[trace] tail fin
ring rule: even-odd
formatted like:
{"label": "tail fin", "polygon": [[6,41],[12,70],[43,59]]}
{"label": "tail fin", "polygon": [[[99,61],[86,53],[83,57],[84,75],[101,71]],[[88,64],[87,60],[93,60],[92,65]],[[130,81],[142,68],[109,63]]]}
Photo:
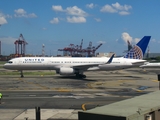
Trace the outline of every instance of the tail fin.
{"label": "tail fin", "polygon": [[143,59],[145,52],[150,40],[151,36],[144,36],[134,47],[133,46],[131,50],[130,48],[130,51],[126,54],[128,55],[124,56],[124,58],[135,59]]}

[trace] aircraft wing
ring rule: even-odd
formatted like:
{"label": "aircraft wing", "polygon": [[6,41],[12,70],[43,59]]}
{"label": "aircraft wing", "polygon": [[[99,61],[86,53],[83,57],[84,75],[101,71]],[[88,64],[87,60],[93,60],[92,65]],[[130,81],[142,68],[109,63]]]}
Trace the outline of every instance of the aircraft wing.
{"label": "aircraft wing", "polygon": [[98,64],[85,64],[72,66],[72,68],[77,69],[81,69],[86,70],[91,67],[97,66],[105,64],[110,64],[112,61],[115,54],[113,54],[110,58],[109,60],[102,64],[96,63]]}

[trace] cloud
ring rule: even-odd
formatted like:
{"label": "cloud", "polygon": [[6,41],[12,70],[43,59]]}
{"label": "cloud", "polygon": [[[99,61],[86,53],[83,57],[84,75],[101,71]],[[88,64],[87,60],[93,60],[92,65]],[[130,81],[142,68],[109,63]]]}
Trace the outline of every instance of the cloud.
{"label": "cloud", "polygon": [[116,3],[111,5],[107,4],[100,9],[101,12],[116,13],[117,13],[121,15],[129,15],[130,14],[129,10],[132,9],[132,6],[128,5],[120,5],[117,1]]}
{"label": "cloud", "polygon": [[42,30],[47,30],[47,28],[43,27]]}
{"label": "cloud", "polygon": [[96,6],[97,5],[95,5],[92,3],[88,4],[87,3],[86,7],[92,9]]}
{"label": "cloud", "polygon": [[2,43],[3,44],[14,45],[14,43],[17,39],[18,38],[8,37],[4,37],[0,38],[0,39]]}
{"label": "cloud", "polygon": [[132,40],[132,37],[126,32],[123,32],[121,36],[122,40],[126,41],[125,42],[126,44],[128,40],[131,44]]}
{"label": "cloud", "polygon": [[87,13],[81,9],[76,6],[70,7],[65,8],[67,9],[63,9],[62,6],[58,5],[57,6],[53,5],[52,8],[53,11],[62,12],[64,12],[69,15],[80,16],[87,16]]}
{"label": "cloud", "polygon": [[[84,11],[76,6],[70,7],[65,8],[67,9],[63,9],[62,6],[58,5],[53,5],[52,8],[52,10],[57,12],[61,12],[65,13],[68,17],[66,18],[67,20],[67,22],[72,23],[85,23],[86,22],[86,18],[85,17],[89,15]],[[53,24],[55,23],[58,23],[59,21],[59,19],[58,18],[54,18],[54,19],[49,22]]]}
{"label": "cloud", "polygon": [[129,15],[130,13],[126,11],[120,11],[119,14],[122,15]]}
{"label": "cloud", "polygon": [[96,43],[101,44],[101,43],[104,44],[106,43],[106,41],[99,41]]}
{"label": "cloud", "polygon": [[85,23],[86,21],[85,17],[78,17],[80,16],[76,17],[75,16],[71,17],[67,17],[67,22],[74,23]]}
{"label": "cloud", "polygon": [[14,37],[5,36],[7,37],[2,37],[0,38],[2,46],[2,53],[3,55],[7,55],[15,53],[15,47],[14,42],[18,39],[16,38],[12,38]]}
{"label": "cloud", "polygon": [[101,19],[99,18],[94,18],[97,22],[101,22]]}
{"label": "cloud", "polygon": [[153,38],[152,40],[151,38],[151,42],[154,43],[158,43],[159,45],[160,41]]}
{"label": "cloud", "polygon": [[36,18],[38,16],[34,13],[27,14],[27,12],[23,9],[21,8],[13,11],[15,12],[14,16],[17,17],[21,17],[32,18]]}
{"label": "cloud", "polygon": [[123,40],[124,40],[127,45],[127,41],[129,41],[131,43],[136,44],[142,39],[140,38],[133,38],[128,34],[130,33],[124,32],[123,32],[121,37],[122,39]]}
{"label": "cloud", "polygon": [[27,17],[32,18],[36,18],[37,17],[35,13],[32,13],[27,15],[29,16]]}
{"label": "cloud", "polygon": [[129,5],[123,5],[125,6],[120,5],[117,1],[115,4],[112,4],[113,7],[118,10],[127,11],[133,7]]}
{"label": "cloud", "polygon": [[59,19],[58,18],[54,18],[49,22],[52,24],[58,24],[59,23]]}
{"label": "cloud", "polygon": [[106,5],[102,7],[100,11],[102,12],[106,12],[113,13],[117,12],[117,10],[113,8],[113,7],[109,5]]}
{"label": "cloud", "polygon": [[6,19],[6,16],[2,13],[0,11],[0,25],[8,23]]}
{"label": "cloud", "polygon": [[151,39],[152,42],[156,42],[156,40],[155,39]]}
{"label": "cloud", "polygon": [[154,39],[149,40],[152,42],[150,43],[158,44],[156,43],[160,44],[160,40],[157,40],[153,38]]}
{"label": "cloud", "polygon": [[60,12],[64,11],[62,7],[63,6],[57,5],[58,6],[53,5],[52,8],[52,10],[56,11],[60,11]]}
{"label": "cloud", "polygon": [[79,16],[87,16],[87,13],[81,9],[76,6],[72,6],[74,7],[67,7],[66,9],[66,13],[70,15]]}
{"label": "cloud", "polygon": [[134,38],[134,40],[133,40],[135,44],[136,44],[142,39],[138,38]]}
{"label": "cloud", "polygon": [[6,17],[0,16],[0,25],[8,23],[6,22],[8,21],[4,18]]}
{"label": "cloud", "polygon": [[22,14],[20,15],[25,14],[26,14],[26,11],[23,9],[16,9],[18,10],[14,10],[16,14]]}

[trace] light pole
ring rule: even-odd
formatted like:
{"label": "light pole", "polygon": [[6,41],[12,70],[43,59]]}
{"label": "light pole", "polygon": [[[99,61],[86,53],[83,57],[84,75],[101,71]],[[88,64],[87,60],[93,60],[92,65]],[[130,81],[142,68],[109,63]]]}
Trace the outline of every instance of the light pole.
{"label": "light pole", "polygon": [[160,74],[157,74],[158,79],[159,83],[159,91],[160,89]]}

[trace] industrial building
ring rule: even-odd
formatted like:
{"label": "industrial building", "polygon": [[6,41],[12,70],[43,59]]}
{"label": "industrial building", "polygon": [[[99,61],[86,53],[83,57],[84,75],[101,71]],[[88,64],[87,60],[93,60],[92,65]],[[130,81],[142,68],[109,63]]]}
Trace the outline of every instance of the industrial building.
{"label": "industrial building", "polygon": [[17,38],[19,39],[14,42],[15,46],[15,57],[22,57],[23,56],[24,57],[25,56],[26,46],[28,44],[25,40],[22,34],[20,34],[19,38]]}
{"label": "industrial building", "polygon": [[100,52],[96,53],[96,57],[110,57],[114,54],[115,54],[114,58],[115,56],[116,58],[116,53],[112,52],[106,53],[98,53]]}
{"label": "industrial building", "polygon": [[87,57],[85,56],[89,57],[96,56],[95,53],[97,49],[101,47],[102,43],[101,43],[97,46],[92,46],[92,42],[89,42],[89,44],[87,48],[82,48],[83,43],[83,39],[82,38],[81,43],[80,45],[75,45],[72,43],[67,47],[60,49],[58,49],[58,51],[62,51],[63,52],[63,56],[79,57]]}

